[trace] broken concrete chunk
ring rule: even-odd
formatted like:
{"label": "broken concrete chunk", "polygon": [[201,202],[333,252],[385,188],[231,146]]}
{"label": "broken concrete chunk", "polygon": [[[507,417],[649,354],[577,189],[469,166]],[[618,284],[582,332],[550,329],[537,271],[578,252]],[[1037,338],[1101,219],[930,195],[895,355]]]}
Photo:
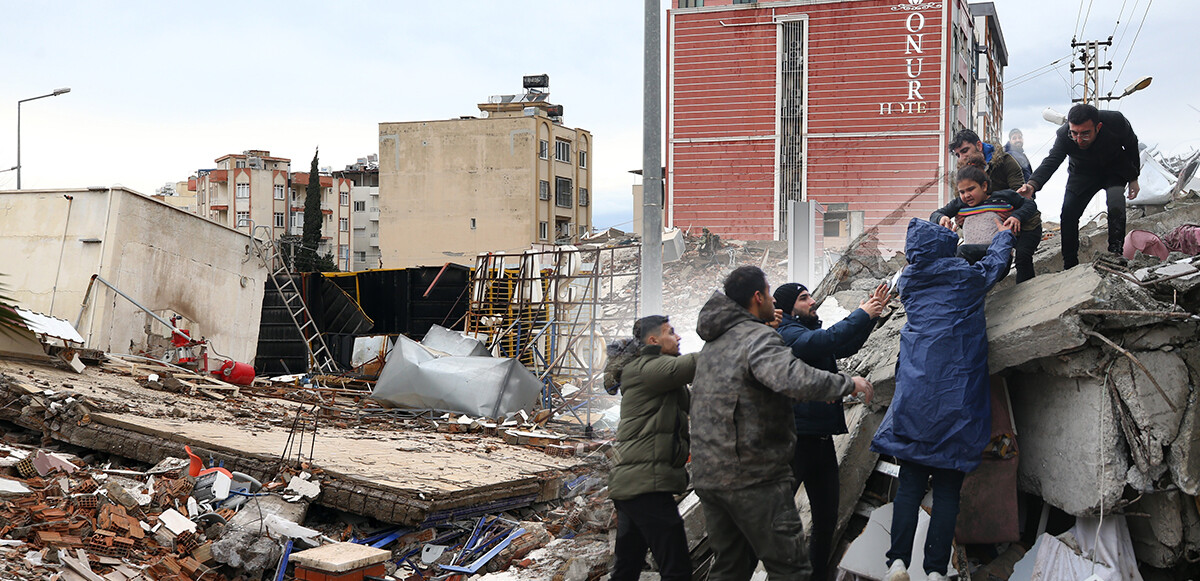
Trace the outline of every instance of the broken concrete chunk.
{"label": "broken concrete chunk", "polygon": [[159,516],[159,519],[166,528],[176,535],[178,535],[184,531],[195,532],[197,527],[196,523],[192,521],[174,509],[168,509]]}
{"label": "broken concrete chunk", "polygon": [[1094,378],[1068,378],[1018,373],[1008,379],[1021,450],[1021,459],[1018,470],[1018,484],[1021,490],[1043,497],[1046,501],[1070,514],[1078,516],[1098,513],[1101,499],[1107,513],[1119,499],[1124,487],[1130,461],[1118,442],[1124,437],[1114,419],[1110,398],[1102,381]]}
{"label": "broken concrete chunk", "polygon": [[290,562],[302,567],[331,574],[345,572],[384,562],[392,556],[390,551],[353,543],[338,542],[294,553],[290,557]]}
{"label": "broken concrete chunk", "polygon": [[1179,558],[1184,538],[1182,515],[1183,500],[1177,490],[1143,495],[1137,503],[1131,506],[1132,511],[1146,514],[1146,517],[1133,516],[1126,518],[1137,559],[1154,567],[1163,568],[1172,566]]}
{"label": "broken concrete chunk", "polygon": [[285,490],[294,494],[295,500],[306,499],[314,499],[320,494],[321,488],[319,483],[311,481],[298,477],[292,477],[288,486]]}

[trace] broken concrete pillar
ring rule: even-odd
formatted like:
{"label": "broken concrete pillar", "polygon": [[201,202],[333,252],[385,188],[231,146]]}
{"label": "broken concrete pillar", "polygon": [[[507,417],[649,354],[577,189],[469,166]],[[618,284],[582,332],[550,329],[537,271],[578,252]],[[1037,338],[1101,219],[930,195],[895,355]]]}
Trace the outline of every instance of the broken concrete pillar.
{"label": "broken concrete pillar", "polygon": [[1165,568],[1173,566],[1179,558],[1184,540],[1184,524],[1182,515],[1184,500],[1177,490],[1143,495],[1138,502],[1130,506],[1129,510],[1140,514],[1127,516],[1127,521],[1136,556],[1141,561],[1154,567]]}
{"label": "broken concrete pillar", "polygon": [[[1123,426],[1135,462],[1142,471],[1147,472],[1164,461],[1164,449],[1177,438],[1189,396],[1188,371],[1182,359],[1176,353],[1155,350],[1132,353],[1147,368],[1143,369],[1125,357],[1112,362],[1109,376],[1134,424]],[[1153,378],[1146,376],[1147,369]],[[1166,393],[1159,393],[1159,387]]]}
{"label": "broken concrete pillar", "polygon": [[[1172,444],[1168,453],[1168,462],[1174,483],[1186,493],[1193,496],[1200,494],[1200,403],[1194,388],[1189,394],[1186,408],[1181,422],[1178,436]],[[1191,341],[1181,349],[1181,354],[1189,370],[1189,382],[1191,386],[1200,385],[1200,344]]]}
{"label": "broken concrete pillar", "polygon": [[1067,378],[1021,372],[1009,377],[1010,394],[1021,453],[1018,474],[1018,485],[1021,490],[1043,497],[1046,501],[1070,514],[1078,516],[1098,513],[1102,502],[1107,513],[1120,498],[1130,463],[1121,441],[1123,436],[1113,414],[1111,399],[1101,381],[1094,378]]}

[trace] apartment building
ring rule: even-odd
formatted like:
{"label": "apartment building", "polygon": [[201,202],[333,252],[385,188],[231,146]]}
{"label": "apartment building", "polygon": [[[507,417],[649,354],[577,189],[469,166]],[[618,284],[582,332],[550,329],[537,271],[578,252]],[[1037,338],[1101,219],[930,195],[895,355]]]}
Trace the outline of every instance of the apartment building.
{"label": "apartment building", "polygon": [[379,183],[378,154],[372,154],[364,158],[359,158],[355,164],[347,165],[344,171],[334,172],[334,176],[348,179],[352,181],[351,193],[353,238],[352,243],[354,250],[351,263],[353,271],[359,271],[382,268],[379,244]]}
{"label": "apartment building", "polygon": [[[352,270],[353,235],[352,222],[351,189],[353,185],[350,179],[319,173],[318,177],[321,188],[321,210],[324,220],[322,225],[321,240],[318,250],[319,255],[332,254],[338,269],[342,271]],[[306,190],[310,180],[310,172],[293,172],[291,177],[289,234],[301,235],[303,231],[304,215],[306,204]]]}
{"label": "apartment building", "polygon": [[985,141],[1002,146],[1007,140],[1003,132],[1003,105],[1004,101],[1003,80],[1003,71],[1008,63],[1008,53],[994,2],[970,3],[970,12],[974,22],[974,42],[976,49],[973,61],[975,82],[974,93],[976,120],[974,130]]}
{"label": "apartment building", "polygon": [[549,104],[547,93],[528,86],[525,94],[493,96],[479,106],[480,116],[445,120],[379,123],[379,246],[384,267],[396,268],[454,263],[471,265],[480,251],[518,251],[536,244],[574,243],[592,227],[591,203],[593,148],[591,132],[562,124],[563,106]]}
{"label": "apartment building", "polygon": [[[215,168],[198,170],[196,176],[189,179],[187,188],[195,195],[196,213],[220,224],[248,233],[255,227],[268,227],[271,239],[279,239],[280,235],[302,235],[306,188],[310,178],[307,172],[291,173],[290,159],[271,156],[267,150],[247,150],[240,154],[230,154],[217,158]],[[324,217],[319,255],[332,254],[340,270],[350,270],[353,244],[351,233],[350,189],[352,185],[349,179],[324,174],[320,175],[321,188],[321,209]]]}

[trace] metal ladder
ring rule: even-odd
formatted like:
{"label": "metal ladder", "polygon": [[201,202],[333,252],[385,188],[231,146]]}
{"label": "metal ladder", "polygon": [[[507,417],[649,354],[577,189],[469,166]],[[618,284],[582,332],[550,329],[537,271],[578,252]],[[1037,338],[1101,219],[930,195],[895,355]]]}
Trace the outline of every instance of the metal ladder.
{"label": "metal ladder", "polygon": [[324,376],[338,373],[339,368],[332,356],[324,339],[307,308],[300,291],[294,281],[286,259],[280,254],[278,244],[272,237],[271,229],[265,226],[257,226],[253,231],[257,235],[261,229],[264,235],[263,239],[251,235],[253,246],[283,300],[285,306],[299,332],[309,354],[310,372],[314,369]]}

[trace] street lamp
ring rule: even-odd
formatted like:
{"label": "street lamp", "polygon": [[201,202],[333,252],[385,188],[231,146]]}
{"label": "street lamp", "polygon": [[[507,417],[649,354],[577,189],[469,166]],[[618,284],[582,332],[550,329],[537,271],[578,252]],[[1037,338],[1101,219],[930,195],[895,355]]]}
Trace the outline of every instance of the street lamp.
{"label": "street lamp", "polygon": [[17,172],[17,179],[16,186],[19,191],[21,188],[21,181],[20,130],[21,104],[25,102],[44,98],[48,97],[57,96],[70,92],[71,88],[60,88],[55,90],[51,93],[21,100],[18,101],[17,137],[17,164],[15,168]]}

